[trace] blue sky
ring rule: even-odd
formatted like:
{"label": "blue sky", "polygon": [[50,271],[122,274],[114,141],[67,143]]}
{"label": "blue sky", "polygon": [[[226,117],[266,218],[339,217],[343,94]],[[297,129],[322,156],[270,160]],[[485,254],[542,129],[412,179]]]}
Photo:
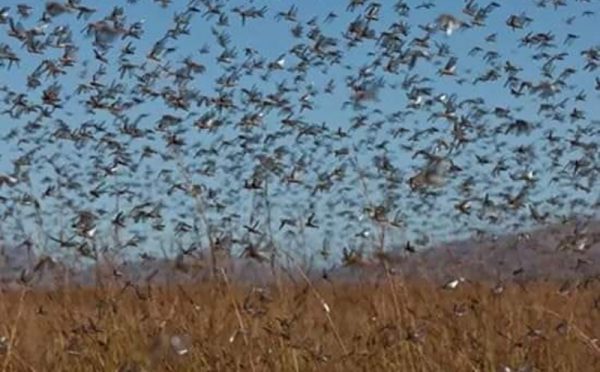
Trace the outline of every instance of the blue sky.
{"label": "blue sky", "polygon": [[[346,169],[348,179],[325,193],[310,198],[308,191],[279,185],[273,189],[274,220],[273,229],[277,229],[279,217],[292,217],[304,220],[314,211],[325,227],[292,237],[299,245],[319,246],[324,237],[345,244],[363,244],[363,239],[355,236],[366,228],[376,233],[375,226],[361,216],[363,207],[370,203],[380,203],[385,199],[376,177],[366,183],[364,191],[350,159],[356,159],[360,168],[372,169],[373,156],[384,153],[363,142],[373,137],[373,144],[388,140],[387,155],[406,178],[415,173],[420,160],[412,158],[413,152],[403,149],[406,140],[392,138],[389,132],[401,125],[413,132],[433,126],[441,130],[438,138],[447,139],[448,123],[442,120],[428,122],[429,112],[415,112],[399,124],[388,121],[388,114],[407,109],[407,93],[399,87],[405,77],[416,74],[431,79],[428,84],[436,94],[457,95],[458,100],[482,97],[487,108],[511,108],[516,117],[541,123],[541,128],[526,137],[502,136],[506,143],[494,148],[489,141],[473,141],[456,160],[476,181],[474,194],[488,192],[498,197],[505,186],[520,187],[507,174],[490,181],[489,167],[477,167],[473,154],[489,156],[495,160],[505,157],[520,171],[533,170],[541,179],[531,196],[543,209],[557,215],[590,210],[552,210],[542,201],[573,186],[548,182],[556,174],[548,169],[550,160],[540,148],[535,163],[519,164],[510,150],[523,143],[540,146],[545,129],[553,129],[560,136],[568,137],[575,126],[541,117],[538,113],[540,98],[527,95],[515,99],[503,85],[507,78],[503,74],[496,82],[472,84],[473,79],[491,68],[482,58],[486,51],[496,51],[499,56],[497,63],[503,65],[507,60],[524,69],[518,76],[540,82],[540,62],[532,57],[543,51],[532,47],[519,47],[519,40],[529,32],[553,33],[557,48],[547,49],[548,53],[569,52],[565,59],[556,63],[555,75],[568,66],[577,70],[568,81],[572,88],[546,103],[556,103],[570,96],[565,113],[575,108],[586,111],[586,120],[577,123],[583,125],[600,116],[594,79],[599,73],[581,71],[586,62],[579,52],[599,45],[594,26],[599,15],[581,16],[584,11],[600,12],[599,2],[572,2],[555,10],[551,4],[542,9],[533,1],[506,1],[490,15],[485,26],[459,30],[449,36],[439,32],[431,36],[431,48],[435,49],[436,43],[447,43],[451,55],[458,57],[457,77],[438,76],[437,71],[449,57],[437,57],[430,63],[419,63],[412,72],[402,67],[397,75],[375,72],[384,78],[386,86],[369,106],[369,122],[383,119],[382,129],[376,132],[361,127],[344,140],[327,142],[335,149],[348,148],[352,153],[345,159],[327,155],[327,146],[284,139],[278,144],[289,147],[288,163],[304,158],[308,164],[318,166],[306,176],[314,181],[320,172],[330,172],[338,166]],[[346,12],[347,1],[282,1],[252,1],[252,7],[269,6],[265,19],[248,21],[244,26],[235,14],[230,14],[228,32],[242,62],[245,48],[253,48],[269,62],[284,54],[287,67],[297,63],[289,49],[300,41],[291,36],[289,22],[274,20],[275,14],[295,5],[307,31],[306,21],[316,16],[323,34],[341,39],[346,26],[363,11]],[[512,222],[500,227],[478,221],[475,215],[457,217],[453,206],[460,197],[456,192],[457,179],[441,195],[431,199],[429,208],[417,209],[416,198],[405,183],[398,190],[390,215],[399,214],[406,218],[407,228],[389,233],[397,242],[422,236],[424,231],[434,239],[446,239],[472,232],[473,227],[506,229]],[[374,42],[366,42],[345,52],[340,65],[331,66],[325,71],[311,70],[296,96],[301,96],[311,86],[321,91],[332,78],[337,86],[332,94],[318,94],[313,100],[314,110],[300,114],[304,121],[316,124],[326,123],[330,129],[349,130],[355,111],[342,105],[349,93],[344,81],[373,60]],[[173,67],[189,56],[206,67],[206,72],[195,79],[191,85],[206,95],[214,94],[214,80],[225,72],[214,58],[220,51],[211,33],[214,22],[196,14],[191,23],[191,34],[169,42],[176,50],[165,58]],[[103,18],[116,5],[124,6],[128,24],[143,20],[144,35],[134,42],[137,52],[132,61],[143,63],[146,55],[171,25],[174,14],[184,11],[186,1],[175,1],[166,9],[151,1],[139,1],[133,6],[124,2],[104,1],[88,3],[98,9],[89,21]],[[155,177],[161,168],[175,169],[174,164],[157,159],[144,162],[137,174],[123,169],[106,183],[136,181],[145,196],[131,202],[121,201],[121,208],[126,209],[143,200],[161,200],[174,221],[192,220],[194,212],[189,200],[165,198],[165,187]],[[418,26],[433,23],[440,14],[451,14],[462,20],[469,20],[461,10],[464,5],[462,1],[437,1],[432,9],[416,9],[420,2],[406,1],[412,7],[410,17],[401,19],[393,10],[394,1],[383,1],[380,20],[371,26],[379,33],[394,22],[404,21],[411,27],[407,41],[425,34]],[[100,63],[94,59],[90,40],[81,33],[88,21],[68,15],[58,16],[46,29],[49,33],[57,25],[66,24],[72,29],[74,43],[80,47],[78,66],[59,79],[64,96],[71,95],[79,83],[89,79]],[[233,199],[226,213],[240,214],[240,220],[231,227],[238,230],[241,223],[249,223],[254,196],[242,190],[239,176],[220,170],[215,177],[194,176],[201,183],[226,193],[230,190]],[[52,51],[43,56],[29,56],[15,40],[2,35],[0,42],[10,45],[22,58],[20,66],[0,69],[0,81],[12,90],[26,92],[25,79],[45,57],[57,58],[62,51]],[[81,105],[82,97],[73,95],[46,125],[51,129],[59,117],[73,129],[86,120],[104,121],[107,127],[114,129],[113,118],[101,112],[90,118]],[[286,71],[274,71],[265,82],[255,76],[242,76],[237,87],[273,92],[281,80],[294,87],[293,75]],[[142,113],[148,115],[140,127],[152,128],[164,113],[187,116],[168,108],[156,100],[131,109],[131,119]],[[229,126],[214,134],[186,132],[189,144],[196,143],[196,149],[210,147],[216,138],[234,139],[239,133],[235,126]],[[0,172],[12,173],[11,161],[33,145],[6,141],[2,146]],[[60,160],[74,159],[84,168],[95,148],[89,145],[77,151],[70,143],[58,150]],[[118,40],[106,56],[111,62],[103,79],[105,83],[119,82],[116,62],[119,49],[126,43]],[[45,222],[46,233],[55,235],[57,227],[70,217],[50,212],[60,204],[43,201],[49,212]],[[27,191],[38,196],[44,189],[37,181],[53,173],[43,161],[33,174],[33,188]],[[523,30],[511,30],[505,23],[509,16],[524,13],[534,21]],[[79,198],[81,206],[108,210],[107,218],[116,212],[113,200],[104,198],[91,202]],[[22,128],[32,116],[14,120],[5,115],[0,137],[14,128]],[[258,161],[254,154],[242,158],[242,174],[249,177]],[[265,135],[278,129],[280,118],[269,113],[261,133]],[[43,3],[36,2],[32,18],[22,21],[27,29],[36,24]],[[502,120],[487,117],[477,124],[493,128]],[[587,102],[575,102],[573,97],[580,90],[587,92]],[[567,33],[580,35],[571,45],[563,45]],[[41,153],[56,154],[59,144],[45,146]],[[332,22],[322,23],[331,10],[340,16]],[[353,214],[350,222],[336,213],[347,209]],[[566,151],[563,162],[579,157],[579,153]],[[416,149],[431,149],[432,141],[416,144]],[[23,216],[30,231],[36,231],[31,217]],[[593,200],[595,192],[570,194]],[[232,1],[225,6],[230,9],[240,4],[250,6],[248,2]],[[2,3],[14,9],[21,1],[6,0]],[[72,172],[86,182],[85,168]],[[476,45],[484,51],[471,57],[469,52]],[[210,54],[198,53],[204,44],[210,47]],[[145,142],[133,142],[130,148],[139,150]],[[490,34],[497,34],[495,43],[484,41]],[[188,166],[193,167],[201,160],[186,159]],[[123,83],[133,85],[134,79],[127,77]],[[570,25],[565,22],[571,16],[577,17]],[[215,164],[227,163],[221,155]],[[167,233],[163,238],[168,242],[174,237]],[[216,213],[210,216],[217,222],[221,216]],[[80,66],[83,60],[89,60],[87,68]],[[165,79],[158,86],[173,84]],[[160,147],[160,140],[147,142]],[[459,84],[460,77],[468,78],[465,83]],[[31,97],[41,95],[39,88]],[[282,231],[281,238],[291,238]],[[191,126],[192,117],[184,122]],[[273,149],[263,148],[263,154]]]}

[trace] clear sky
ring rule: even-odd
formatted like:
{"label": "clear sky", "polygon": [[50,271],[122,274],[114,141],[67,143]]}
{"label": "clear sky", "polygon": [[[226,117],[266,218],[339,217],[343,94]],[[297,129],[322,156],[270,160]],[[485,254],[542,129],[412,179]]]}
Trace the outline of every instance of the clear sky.
{"label": "clear sky", "polygon": [[[499,199],[509,185],[517,193],[521,184],[511,179],[512,174],[532,170],[540,180],[529,197],[544,211],[557,215],[573,212],[590,212],[590,206],[557,208],[543,203],[547,198],[567,192],[569,197],[593,200],[598,194],[598,184],[589,192],[573,192],[571,183],[549,181],[559,174],[550,168],[551,159],[543,149],[545,132],[551,128],[561,138],[572,138],[577,125],[599,125],[600,111],[595,79],[597,71],[584,71],[585,60],[580,51],[600,46],[596,30],[600,12],[600,1],[568,1],[566,6],[554,7],[550,0],[545,8],[538,6],[536,1],[501,1],[501,7],[492,11],[484,25],[460,29],[449,35],[439,32],[432,34],[429,42],[432,53],[447,44],[448,55],[436,56],[410,70],[402,65],[396,75],[371,66],[380,51],[376,41],[366,41],[351,49],[344,46],[343,32],[367,7],[347,12],[348,1],[227,1],[224,10],[240,6],[268,7],[265,19],[248,19],[244,26],[236,14],[229,12],[229,25],[225,29],[237,51],[237,63],[245,60],[245,48],[252,48],[269,63],[284,55],[286,69],[299,62],[289,50],[296,44],[306,42],[306,35],[297,40],[290,32],[293,23],[275,19],[275,15],[294,6],[305,33],[313,27],[306,23],[314,17],[322,33],[338,39],[343,55],[340,63],[326,68],[311,67],[304,82],[294,83],[294,74],[286,70],[272,72],[263,80],[257,74],[240,77],[236,89],[257,89],[271,94],[282,81],[300,91],[289,95],[298,98],[314,87],[319,92],[311,100],[313,108],[296,115],[308,123],[325,124],[333,134],[339,128],[350,133],[349,138],[316,144],[312,141],[294,141],[295,136],[276,141],[278,145],[287,147],[286,172],[301,158],[312,167],[305,177],[313,185],[319,175],[339,167],[346,169],[347,178],[327,192],[311,197],[308,189],[296,189],[279,184],[273,189],[274,231],[281,216],[304,220],[314,212],[322,225],[317,230],[293,237],[300,242],[319,242],[328,237],[340,242],[361,241],[360,232],[369,228],[375,234],[374,225],[362,215],[364,205],[383,203],[382,177],[373,176],[363,186],[351,161],[356,158],[359,167],[373,172],[373,157],[385,154],[403,177],[402,186],[387,196],[394,199],[388,216],[400,215],[406,220],[406,228],[393,233],[398,240],[421,237],[424,232],[436,239],[448,239],[463,233],[472,233],[474,227],[488,229],[499,228],[493,223],[479,221],[476,214],[457,216],[454,206],[462,197],[457,191],[459,183],[470,176],[475,180],[473,195],[491,194]],[[422,84],[432,88],[432,97],[457,95],[457,101],[482,97],[486,109],[510,108],[514,117],[541,125],[527,136],[496,135],[470,143],[453,159],[463,170],[460,180],[453,180],[444,192],[430,198],[427,208],[416,205],[419,199],[405,182],[422,164],[422,158],[412,158],[417,149],[433,150],[435,139],[451,140],[448,122],[443,119],[429,121],[430,115],[440,109],[414,110],[397,123],[389,119],[392,113],[408,109],[409,100],[401,82],[416,74],[431,80]],[[123,1],[82,2],[97,9],[88,21],[64,14],[43,26],[47,34],[61,24],[72,30],[73,43],[79,47],[77,66],[59,78],[65,103],[45,124],[52,133],[59,118],[72,129],[89,120],[105,123],[109,130],[117,130],[113,117],[100,112],[91,117],[82,104],[85,96],[73,94],[79,84],[90,79],[101,63],[95,59],[91,39],[82,32],[87,24],[108,15],[115,6],[124,6],[127,24],[142,21],[144,33],[139,40],[131,40],[137,50],[131,62],[147,63],[150,71],[156,64],[145,57],[173,24],[174,17],[185,10],[187,1],[174,0],[167,9],[150,0],[141,0],[134,4]],[[216,20],[197,14],[190,22],[190,33],[167,43],[176,50],[162,59],[175,69],[188,56],[206,67],[206,71],[191,82],[190,86],[208,96],[215,95],[215,79],[227,73],[215,57],[222,51],[211,32]],[[575,70],[562,92],[544,101],[538,95],[526,94],[516,99],[505,86],[507,74],[498,68],[501,74],[497,81],[472,83],[475,78],[507,62],[522,68],[519,78],[537,83],[548,79],[542,76],[540,68],[546,62],[533,57],[541,52],[569,54],[554,63],[553,79],[569,66]],[[161,168],[175,169],[174,162],[156,157],[145,161],[136,173],[126,169],[106,182],[138,182],[145,196],[128,203],[121,200],[120,208],[127,209],[143,200],[161,200],[173,222],[192,219],[193,211],[189,199],[181,206],[171,198],[166,198],[164,184],[158,185],[157,176]],[[418,1],[405,1],[411,9],[409,17],[401,17],[394,9],[395,1],[383,1],[379,20],[371,24],[378,34],[397,21],[410,26],[405,41],[409,44],[426,33],[420,26],[434,23],[440,14],[449,14],[466,22],[470,18],[462,11],[465,1],[434,1],[436,7],[426,8]],[[0,44],[8,44],[21,58],[19,66],[0,68],[0,82],[11,90],[30,94],[32,101],[39,100],[42,89],[30,90],[25,86],[27,79],[44,58],[58,58],[62,51],[51,50],[41,55],[28,54],[15,39],[1,33]],[[241,216],[232,228],[242,230],[239,225],[248,224],[253,206],[252,193],[243,190],[240,176],[220,169],[213,178],[194,174],[198,182],[226,193],[230,190],[227,213]],[[355,77],[362,66],[370,67],[385,83],[376,101],[369,102],[367,111],[358,112],[343,104],[350,97],[345,82],[348,77]],[[77,150],[71,145],[44,145],[43,154],[59,153],[59,163],[75,160],[83,169],[73,170],[71,178],[80,173],[85,187],[90,180],[83,176],[97,151],[93,144]],[[154,100],[139,105],[128,112],[132,120],[140,114],[146,114],[139,127],[152,129],[163,114],[183,116],[189,128],[195,119]],[[191,130],[185,134],[188,144],[196,150],[218,144],[221,138],[234,139],[240,134],[238,126],[230,125],[213,134]],[[131,88],[135,83],[135,77],[118,78],[118,53],[127,41],[117,40],[105,56],[109,62],[102,80],[106,85],[122,83]],[[1,143],[0,173],[12,173],[12,160],[32,148],[33,144],[8,140]],[[563,112],[569,114],[574,108],[584,111],[586,118],[575,123],[547,118],[539,109],[541,103],[558,103],[567,98]],[[44,2],[31,2],[33,13],[29,19],[20,20],[16,12],[17,0],[6,0],[1,3],[11,9],[9,15],[29,29],[38,23]],[[529,33],[551,33],[556,48],[520,47],[521,39]],[[271,154],[275,146],[265,147],[234,162],[242,165],[241,176],[249,177],[257,163],[257,154]],[[475,154],[497,161],[505,157],[512,169],[498,177],[491,176],[492,165],[476,165]],[[27,138],[22,128],[34,115],[12,118],[5,114],[0,131],[2,137],[15,128],[20,128],[19,137]],[[38,183],[45,176],[54,174],[50,167],[42,161],[33,176],[33,188],[27,191],[39,197],[45,187]],[[112,198],[100,198],[92,202],[79,198],[81,206],[108,210],[106,221],[116,212]],[[439,128],[439,135],[412,144],[406,141],[414,132],[431,127]],[[487,116],[470,118],[475,124],[487,128],[495,128],[511,120]],[[513,150],[517,145],[536,145],[534,161],[520,161]],[[259,134],[266,135],[280,128],[281,117],[268,113]],[[369,114],[368,123],[382,121],[380,130],[366,127],[351,129],[353,116]],[[506,23],[511,15],[525,15],[533,20],[523,29],[512,30]],[[437,73],[451,56],[458,57],[456,76],[441,76]],[[50,211],[45,227],[51,235],[63,216]],[[139,151],[145,143],[161,148],[159,136],[156,140],[131,141],[131,149]],[[582,155],[576,150],[567,150],[560,161],[564,164]],[[214,158],[219,167],[232,163],[223,152]],[[402,126],[410,131],[405,137],[394,138],[390,133]],[[185,159],[192,169],[211,156]],[[331,155],[330,147],[335,151],[346,147],[351,153],[347,157]],[[330,95],[322,92],[331,79],[336,85]],[[587,101],[576,101],[575,96],[580,90],[587,93]],[[486,61],[484,57],[489,51],[497,53],[497,60]],[[42,202],[49,210],[61,204],[46,200]],[[172,80],[162,79],[157,86],[172,86]],[[330,22],[324,20],[331,11],[339,16]],[[230,114],[238,119],[246,112],[242,109]],[[202,107],[194,110],[200,117],[209,109]],[[572,42],[565,43],[568,34],[578,35]],[[43,88],[53,83],[52,79],[42,79]],[[206,45],[211,50],[206,55],[198,51]],[[385,151],[375,145],[388,141]],[[599,141],[598,132],[586,141]],[[223,216],[215,212],[210,216],[216,221]],[[34,218],[24,215],[23,219],[30,222]]]}

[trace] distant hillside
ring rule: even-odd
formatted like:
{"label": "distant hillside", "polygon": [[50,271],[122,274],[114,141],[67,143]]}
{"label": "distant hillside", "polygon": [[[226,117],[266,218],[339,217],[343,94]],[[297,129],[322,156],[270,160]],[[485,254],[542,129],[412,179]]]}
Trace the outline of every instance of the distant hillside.
{"label": "distant hillside", "polygon": [[[402,247],[385,254],[385,262],[397,274],[411,278],[424,278],[439,280],[461,276],[474,280],[516,280],[549,279],[560,280],[596,276],[600,276],[600,221],[594,221],[578,227],[573,223],[541,227],[526,233],[471,239],[446,243],[437,247],[408,252]],[[74,269],[48,259],[35,257],[26,246],[13,247],[3,246],[0,252],[0,280],[4,286],[14,284],[24,280],[37,285],[45,286],[64,281],[64,275],[68,273],[70,282],[84,285],[93,283],[98,275],[107,280],[117,278],[121,281],[164,283],[172,283],[203,280],[211,276],[208,262],[191,256],[174,259],[156,259],[133,261],[116,265],[106,262],[97,268]],[[263,282],[270,280],[272,272],[269,264],[243,259],[231,259],[224,266],[231,278],[242,281]],[[361,280],[381,273],[381,259],[363,259],[362,264],[345,267],[340,266],[327,271],[327,277],[333,280]],[[309,274],[314,278],[322,277],[324,271],[315,267]]]}
{"label": "distant hillside", "polygon": [[[568,279],[600,275],[600,221],[593,221],[578,227],[574,223],[560,224],[538,228],[527,233],[509,234],[493,237],[476,238],[446,243],[434,248],[419,250],[415,253],[409,253],[402,247],[385,255],[387,263],[396,273],[409,277],[430,278],[436,280],[461,276],[476,280],[519,280],[542,279]],[[363,265],[362,269],[352,268],[339,269],[332,273],[333,278],[350,279],[361,271],[365,273],[373,272],[373,265]]]}

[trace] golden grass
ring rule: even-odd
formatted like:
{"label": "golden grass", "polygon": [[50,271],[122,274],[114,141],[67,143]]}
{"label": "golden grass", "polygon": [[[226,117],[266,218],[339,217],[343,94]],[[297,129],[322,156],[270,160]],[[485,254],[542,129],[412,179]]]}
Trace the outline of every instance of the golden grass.
{"label": "golden grass", "polygon": [[465,283],[455,290],[446,290],[427,282],[406,282],[389,277],[377,283],[330,283],[323,281],[309,286],[306,281],[261,288],[224,281],[182,286],[114,286],[102,289],[20,290],[1,293],[0,299],[0,365],[7,371],[154,371],[158,370],[175,371],[351,371],[355,370],[386,371],[600,371],[600,300],[600,284],[589,283],[566,294],[557,293],[561,283],[532,283],[522,286],[511,284],[499,295],[486,283]]}

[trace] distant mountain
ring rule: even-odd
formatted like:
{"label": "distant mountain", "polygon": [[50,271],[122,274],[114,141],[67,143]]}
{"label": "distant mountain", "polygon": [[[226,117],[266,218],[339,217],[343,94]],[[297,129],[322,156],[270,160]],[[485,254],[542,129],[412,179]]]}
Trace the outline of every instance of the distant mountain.
{"label": "distant mountain", "polygon": [[[574,223],[560,224],[537,228],[528,232],[475,238],[452,242],[410,253],[401,247],[386,253],[383,259],[392,271],[408,278],[426,278],[438,281],[460,276],[473,280],[489,280],[498,281],[544,279],[555,280],[574,279],[600,275],[600,221],[592,221],[582,226]],[[14,286],[21,282],[26,281],[34,285],[45,287],[65,283],[66,275],[70,284],[89,285],[101,278],[105,283],[115,279],[135,283],[176,283],[205,280],[212,275],[208,261],[188,256],[180,256],[175,259],[157,258],[114,264],[107,260],[98,265],[89,265],[78,268],[68,267],[47,257],[36,257],[26,245],[11,247],[3,244],[0,249],[0,282],[4,286]],[[273,272],[269,264],[245,259],[229,259],[223,266],[230,280],[247,281],[255,283],[267,282],[273,278]],[[333,280],[353,281],[373,278],[382,273],[382,259],[363,259],[363,264],[335,268],[327,271],[327,277]],[[313,279],[322,278],[324,271],[319,268],[314,268],[309,273]],[[276,270],[277,274],[288,276],[283,270]]]}
{"label": "distant mountain", "polygon": [[[600,275],[600,221],[593,221],[579,226],[575,223],[559,224],[542,227],[526,232],[469,239],[446,243],[433,248],[427,248],[410,254],[403,246],[385,254],[385,261],[394,272],[410,278],[427,278],[438,280],[461,276],[475,280],[516,280],[549,279],[555,280],[581,278]],[[361,273],[363,277],[367,273],[377,272],[377,265],[366,265],[357,267],[337,269],[330,275],[336,279],[348,280],[354,278]]]}

